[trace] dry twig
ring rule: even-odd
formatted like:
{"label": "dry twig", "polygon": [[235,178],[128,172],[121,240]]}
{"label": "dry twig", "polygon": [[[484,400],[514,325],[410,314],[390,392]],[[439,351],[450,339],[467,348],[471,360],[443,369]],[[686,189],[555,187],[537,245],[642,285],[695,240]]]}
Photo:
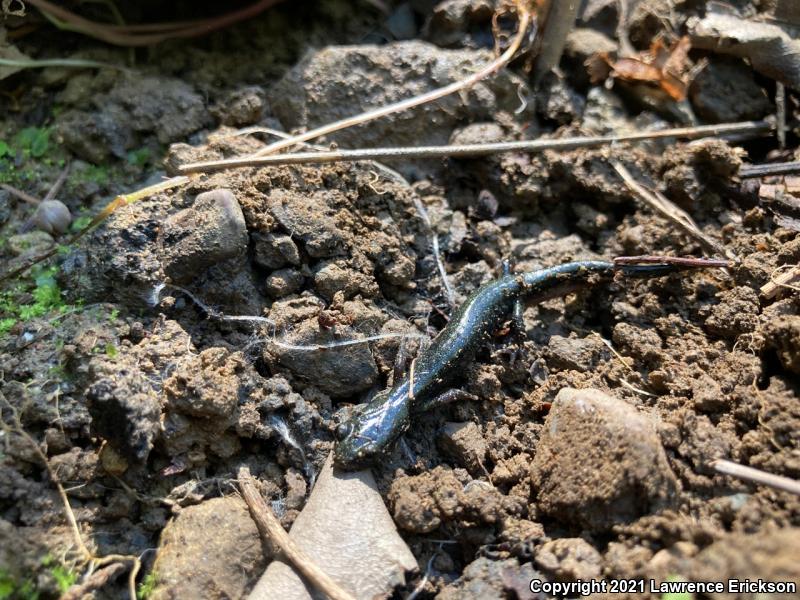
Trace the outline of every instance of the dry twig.
{"label": "dry twig", "polygon": [[720,459],[712,462],[712,467],[719,473],[732,476],[761,485],[764,485],[795,494],[800,496],[800,482],[783,476],[776,475],[757,469],[727,460]]}
{"label": "dry twig", "polygon": [[284,140],[276,142],[254,153],[251,157],[262,157],[304,142],[347,128],[428,103],[472,86],[479,81],[492,75],[508,64],[517,52],[522,44],[531,21],[531,15],[526,6],[526,2],[517,2],[519,17],[518,30],[510,45],[502,55],[488,64],[479,71],[464,79],[415,97],[410,98],[328,124],[322,126]]}
{"label": "dry twig", "polygon": [[756,178],[781,175],[792,174],[800,172],[800,161],[790,161],[792,162],[773,163],[758,165],[750,165],[740,168],[739,175],[742,178]]}
{"label": "dry twig", "polygon": [[774,130],[774,124],[768,121],[749,121],[733,123],[669,129],[616,136],[590,136],[491,143],[418,147],[398,147],[310,152],[301,152],[271,156],[261,156],[257,153],[250,156],[223,160],[188,163],[177,169],[184,174],[216,171],[232,168],[275,165],[341,162],[368,160],[466,158],[517,152],[533,153],[548,150],[561,151],[610,145],[615,143],[634,142],[672,138],[693,139],[737,134],[762,135]]}
{"label": "dry twig", "polygon": [[637,181],[633,177],[623,164],[617,161],[611,161],[612,165],[630,190],[642,201],[655,211],[673,223],[685,233],[696,240],[707,252],[724,256],[730,259],[736,258],[727,249],[701,231],[689,214],[678,207],[658,191],[648,189]]}
{"label": "dry twig", "polygon": [[[763,298],[768,299],[775,297],[781,289],[790,289],[796,291],[800,291],[800,287],[795,285],[800,279],[800,265],[785,265],[775,270],[772,274],[769,282],[768,282],[760,288],[760,293]],[[778,275],[775,274],[782,270],[785,271]]]}
{"label": "dry twig", "polygon": [[283,528],[256,488],[254,479],[246,467],[239,470],[238,480],[241,493],[262,536],[280,550],[290,563],[316,588],[333,600],[355,600],[351,594],[343,589],[323,571],[296,545]]}

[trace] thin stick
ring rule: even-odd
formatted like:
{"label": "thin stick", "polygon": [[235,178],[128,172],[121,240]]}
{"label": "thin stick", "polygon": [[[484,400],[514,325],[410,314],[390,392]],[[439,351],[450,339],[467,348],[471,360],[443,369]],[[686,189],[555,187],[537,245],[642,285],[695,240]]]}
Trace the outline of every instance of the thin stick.
{"label": "thin stick", "polygon": [[678,257],[655,255],[644,255],[642,256],[625,256],[617,257],[613,259],[614,264],[628,265],[633,264],[668,264],[699,268],[716,267],[729,267],[731,263],[727,260],[698,258],[694,257]]}
{"label": "thin stick", "polygon": [[800,172],[800,161],[793,161],[789,162],[775,163],[768,164],[743,166],[739,171],[739,177],[744,178],[756,178],[781,175],[792,174]]}
{"label": "thin stick", "polygon": [[[770,299],[777,295],[781,289],[789,289],[797,291],[799,290],[798,286],[794,285],[800,278],[800,265],[790,266],[779,267],[771,276],[770,281],[760,288],[760,295],[766,299]],[[783,268],[789,268],[786,271],[776,276],[774,273]]]}
{"label": "thin stick", "polygon": [[355,597],[345,590],[322,570],[296,545],[283,528],[256,488],[254,479],[250,474],[248,469],[244,467],[239,470],[238,479],[240,491],[263,538],[273,543],[283,554],[291,564],[317,589],[333,600],[355,600]]}
{"label": "thin stick", "polygon": [[233,168],[275,165],[344,162],[367,160],[464,158],[516,152],[534,153],[549,150],[561,151],[610,145],[615,143],[634,142],[671,138],[695,139],[706,137],[717,137],[737,133],[745,133],[760,136],[773,130],[773,124],[768,121],[749,121],[718,125],[709,125],[642,132],[626,135],[572,137],[557,139],[542,139],[480,144],[410,147],[394,147],[316,152],[302,152],[272,156],[260,156],[263,152],[274,144],[251,156],[223,160],[188,163],[177,168],[180,173],[210,172]]}
{"label": "thin stick", "polygon": [[502,55],[488,64],[479,71],[464,79],[429,92],[331,123],[319,127],[285,140],[278,141],[254,153],[251,157],[262,157],[290,147],[299,143],[314,139],[334,132],[428,103],[472,86],[481,80],[492,75],[501,69],[512,59],[519,49],[531,21],[531,16],[524,2],[518,2],[519,18],[518,30],[510,45]]}
{"label": "thin stick", "polygon": [[758,484],[767,486],[798,495],[800,495],[800,481],[794,480],[790,478],[769,473],[763,471],[755,468],[743,465],[728,460],[720,459],[713,462],[711,466],[719,473],[728,475]]}
{"label": "thin stick", "polygon": [[650,190],[635,180],[628,170],[619,161],[611,161],[612,165],[628,187],[638,198],[655,211],[673,223],[686,234],[698,241],[703,248],[709,253],[722,255],[732,259],[735,258],[720,244],[701,231],[689,214],[678,207],[658,191]]}
{"label": "thin stick", "polygon": [[19,199],[35,206],[39,205],[41,201],[33,196],[23,191],[9,185],[5,184],[0,184],[0,188],[1,188]]}
{"label": "thin stick", "polygon": [[58,178],[47,193],[43,199],[45,201],[52,200],[58,193],[66,180],[69,173],[70,168],[70,164],[67,164],[60,174]]}

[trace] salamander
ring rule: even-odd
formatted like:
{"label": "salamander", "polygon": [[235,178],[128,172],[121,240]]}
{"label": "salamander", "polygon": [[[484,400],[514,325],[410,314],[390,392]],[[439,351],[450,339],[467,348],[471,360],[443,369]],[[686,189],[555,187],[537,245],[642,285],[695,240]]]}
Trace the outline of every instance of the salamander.
{"label": "salamander", "polygon": [[636,257],[624,257],[614,262],[598,261],[571,262],[540,270],[507,275],[485,284],[471,294],[452,316],[447,325],[413,363],[408,373],[392,387],[377,394],[370,402],[356,407],[352,415],[336,428],[337,443],[334,454],[335,465],[345,470],[356,470],[372,465],[390,450],[399,437],[409,429],[413,415],[431,408],[457,395],[459,390],[442,393],[458,374],[463,374],[463,366],[475,355],[476,351],[509,317],[523,298],[539,301],[562,295],[583,287],[610,280],[617,274],[641,278],[658,277],[683,269],[695,267],[724,266],[724,261],[693,259],[672,259],[656,257],[641,257],[640,264],[633,264]]}

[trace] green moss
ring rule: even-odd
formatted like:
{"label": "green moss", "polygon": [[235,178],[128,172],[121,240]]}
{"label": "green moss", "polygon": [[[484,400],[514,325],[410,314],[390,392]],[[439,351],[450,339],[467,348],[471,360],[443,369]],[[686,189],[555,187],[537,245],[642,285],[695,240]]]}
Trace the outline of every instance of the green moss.
{"label": "green moss", "polygon": [[26,321],[53,313],[62,313],[72,307],[65,302],[55,277],[58,271],[58,266],[34,268],[30,279],[25,279],[9,290],[0,293],[0,336],[5,335],[17,321]]}
{"label": "green moss", "polygon": [[134,166],[141,167],[145,167],[150,161],[151,157],[151,153],[149,149],[145,147],[128,152],[127,157],[128,163]]}
{"label": "green moss", "polygon": [[150,571],[139,585],[137,591],[137,600],[146,600],[151,596],[157,585],[158,581],[157,575],[155,571]]}
{"label": "green moss", "polygon": [[0,600],[38,600],[39,594],[35,587],[34,583],[28,579],[21,580],[14,579],[5,569],[0,569]]}

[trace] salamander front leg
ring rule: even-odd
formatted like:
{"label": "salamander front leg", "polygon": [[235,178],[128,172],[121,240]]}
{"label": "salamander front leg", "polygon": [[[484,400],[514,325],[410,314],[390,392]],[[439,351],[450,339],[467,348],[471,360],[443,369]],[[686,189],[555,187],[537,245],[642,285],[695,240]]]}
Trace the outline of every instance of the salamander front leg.
{"label": "salamander front leg", "polygon": [[471,401],[478,401],[478,398],[474,395],[457,388],[453,388],[442,393],[432,398],[421,401],[414,408],[414,412],[425,412],[456,401],[466,400]]}

